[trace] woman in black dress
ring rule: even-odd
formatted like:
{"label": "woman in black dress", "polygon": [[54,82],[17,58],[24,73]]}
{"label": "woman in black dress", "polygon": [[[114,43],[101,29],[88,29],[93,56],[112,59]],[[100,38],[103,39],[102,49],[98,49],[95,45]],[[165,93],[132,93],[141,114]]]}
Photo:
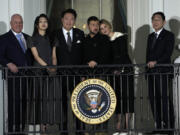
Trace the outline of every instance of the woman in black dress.
{"label": "woman in black dress", "polygon": [[[115,84],[114,88],[116,92],[117,100],[117,106],[116,108],[117,118],[118,116],[117,121],[116,128],[119,129],[125,126],[127,130],[129,127],[129,123],[128,123],[130,116],[130,114],[134,113],[134,84],[133,73],[133,69],[132,67],[124,66],[123,67],[119,69],[114,71],[115,77]],[[127,47],[127,34],[125,34],[118,32],[114,32],[113,33],[111,24],[106,20],[104,19],[103,18],[100,22],[100,32],[103,34],[108,36],[109,37],[112,51],[113,58],[112,59],[113,64],[132,64],[132,63],[129,57]],[[125,114],[125,123],[121,123],[121,119]]]}
{"label": "woman in black dress", "polygon": [[[54,110],[57,112],[57,108],[55,104],[56,96],[58,95],[55,86],[53,85],[55,80],[54,78],[48,75],[52,73],[56,70],[51,68],[45,69],[39,69],[39,67],[36,71],[36,77],[33,81],[33,90],[31,94],[32,101],[31,105],[30,114],[31,114],[30,118],[30,122],[33,124],[40,124],[42,129],[40,130],[45,131],[47,125],[50,124],[55,124],[55,121],[60,121],[60,118],[58,118],[59,114],[57,116]],[[29,45],[28,45],[31,49],[32,53],[34,57],[34,66],[39,66],[37,67],[43,66],[56,65],[56,57],[54,56],[54,52],[51,45],[49,40],[48,25],[48,19],[46,15],[42,14],[37,17],[36,18],[34,24],[34,31],[32,37],[29,41]]]}

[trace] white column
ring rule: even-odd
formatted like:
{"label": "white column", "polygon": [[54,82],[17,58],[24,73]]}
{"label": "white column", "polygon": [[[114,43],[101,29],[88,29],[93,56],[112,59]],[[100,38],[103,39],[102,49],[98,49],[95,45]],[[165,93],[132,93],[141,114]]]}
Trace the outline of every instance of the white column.
{"label": "white column", "polygon": [[32,35],[33,30],[34,26],[34,21],[37,16],[42,13],[46,13],[46,0],[24,0],[24,17],[23,15],[24,21],[24,32],[25,32],[30,35]]}
{"label": "white column", "polygon": [[149,1],[143,0],[127,0],[127,17],[128,31],[130,46],[131,46],[129,51],[134,63],[145,63],[146,42],[146,40],[150,30],[150,24],[149,5]]}
{"label": "white column", "polygon": [[0,35],[6,32],[9,28],[9,10],[8,9],[9,5],[9,1],[7,0],[0,0],[0,4],[1,2],[0,7],[0,13],[1,11],[0,20]]}
{"label": "white column", "polygon": [[9,30],[10,26],[10,23],[9,25],[11,15],[15,13],[21,14],[23,17],[24,13],[24,5],[23,7],[24,0],[0,0],[0,10],[1,14],[0,19],[0,27],[1,29],[0,34],[3,34]]}
{"label": "white column", "polygon": [[[149,3],[150,9],[150,13],[154,13],[155,12],[160,11],[164,12],[165,8],[164,10],[164,2],[167,0],[151,0]],[[172,2],[172,1],[171,0],[171,2]]]}

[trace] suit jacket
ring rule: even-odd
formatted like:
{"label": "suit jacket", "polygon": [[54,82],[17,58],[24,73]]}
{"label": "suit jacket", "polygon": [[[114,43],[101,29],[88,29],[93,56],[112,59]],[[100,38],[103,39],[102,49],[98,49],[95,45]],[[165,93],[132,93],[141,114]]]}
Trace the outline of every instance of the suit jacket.
{"label": "suit jacket", "polygon": [[164,29],[163,29],[159,35],[154,46],[154,48],[152,45],[154,33],[151,33],[148,37],[147,47],[146,56],[146,63],[150,62],[151,61],[157,61],[157,64],[170,64],[171,62],[171,56],[173,51],[175,39],[174,38],[174,34],[171,32]]}
{"label": "suit jacket", "polygon": [[83,55],[82,54],[82,48],[84,37],[84,32],[76,28],[73,28],[73,39],[72,44],[71,51],[69,52],[63,32],[62,28],[57,31],[56,30],[55,36],[58,42],[59,43],[54,43],[57,44],[56,47],[57,63],[59,65],[78,65],[82,64]]}
{"label": "suit jacket", "polygon": [[[24,52],[23,52],[21,48],[17,39],[11,30],[9,32],[5,33],[6,34],[0,36],[0,64],[4,66],[5,66],[9,63],[11,62],[15,64],[15,65],[20,67],[23,66],[28,66],[32,65],[32,55],[30,49],[27,49],[25,54]],[[23,33],[25,39],[26,41],[29,36],[27,34]]]}
{"label": "suit jacket", "polygon": [[152,46],[153,38],[153,34],[155,33],[151,33],[148,38],[147,49],[146,60],[147,64],[149,61],[157,61],[157,64],[166,64],[171,63],[171,56],[173,51],[175,39],[174,38],[174,34],[169,31],[168,31],[164,29],[163,29],[159,35],[153,48]]}

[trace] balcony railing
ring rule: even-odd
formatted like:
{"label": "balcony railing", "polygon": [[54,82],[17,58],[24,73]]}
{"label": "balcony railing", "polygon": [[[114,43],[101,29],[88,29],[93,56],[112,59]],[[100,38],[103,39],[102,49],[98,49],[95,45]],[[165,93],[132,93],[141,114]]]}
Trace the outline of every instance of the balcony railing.
{"label": "balcony railing", "polygon": [[[180,134],[180,103],[179,99],[180,93],[179,94],[180,78],[180,65],[157,65],[153,70],[149,70],[145,65],[104,65],[98,66],[93,69],[83,65],[81,66],[68,66],[46,67],[20,67],[18,73],[12,73],[6,68],[1,68],[2,72],[4,103],[3,102],[4,122],[4,134],[27,134],[31,135],[48,134],[70,134],[68,135],[77,134],[93,134],[97,133],[108,134],[112,134],[117,132],[138,133],[150,133],[152,132]],[[81,82],[87,79],[91,79],[94,78],[103,80],[115,90],[117,100],[117,104],[115,112],[110,119],[103,123],[93,125],[81,122],[73,113],[71,106],[71,95],[75,87]],[[55,69],[54,72],[50,72],[50,69]]]}

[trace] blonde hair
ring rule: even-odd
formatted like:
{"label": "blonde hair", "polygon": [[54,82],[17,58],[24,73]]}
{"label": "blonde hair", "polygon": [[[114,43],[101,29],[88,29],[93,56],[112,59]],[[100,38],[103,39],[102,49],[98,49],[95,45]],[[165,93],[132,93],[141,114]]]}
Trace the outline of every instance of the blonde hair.
{"label": "blonde hair", "polygon": [[105,19],[101,19],[100,21],[100,25],[103,24],[107,25],[112,31],[112,26],[110,22]]}

